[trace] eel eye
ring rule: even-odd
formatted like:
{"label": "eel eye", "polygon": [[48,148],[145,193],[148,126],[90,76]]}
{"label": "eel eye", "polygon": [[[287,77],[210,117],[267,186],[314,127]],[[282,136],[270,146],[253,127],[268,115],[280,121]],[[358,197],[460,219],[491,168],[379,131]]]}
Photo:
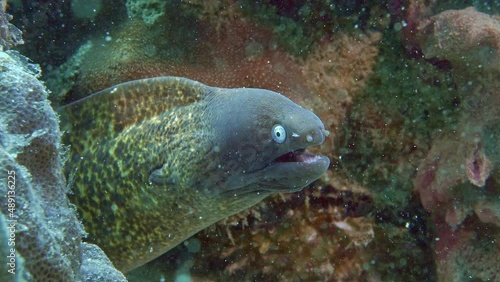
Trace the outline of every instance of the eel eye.
{"label": "eel eye", "polygon": [[286,132],[285,128],[281,125],[277,124],[278,125],[274,125],[272,129],[272,136],[273,140],[277,143],[282,143],[285,141],[286,137]]}

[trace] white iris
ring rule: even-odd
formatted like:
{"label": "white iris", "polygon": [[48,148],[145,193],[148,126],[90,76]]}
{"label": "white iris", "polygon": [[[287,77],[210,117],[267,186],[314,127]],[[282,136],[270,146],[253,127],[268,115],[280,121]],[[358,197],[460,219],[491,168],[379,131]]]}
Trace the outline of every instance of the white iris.
{"label": "white iris", "polygon": [[285,141],[286,137],[286,132],[285,128],[281,125],[277,124],[278,125],[274,125],[272,129],[272,136],[273,140],[277,143],[282,143]]}

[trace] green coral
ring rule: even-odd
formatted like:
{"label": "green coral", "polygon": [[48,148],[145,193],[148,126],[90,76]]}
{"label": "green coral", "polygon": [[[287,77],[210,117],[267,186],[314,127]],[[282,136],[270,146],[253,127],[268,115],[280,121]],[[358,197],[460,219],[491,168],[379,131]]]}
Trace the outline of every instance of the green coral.
{"label": "green coral", "polygon": [[369,9],[356,5],[350,12],[346,12],[348,9],[339,4],[335,5],[332,1],[322,0],[311,0],[292,7],[279,7],[266,1],[240,1],[245,14],[259,22],[266,24],[274,28],[274,33],[277,43],[287,49],[287,51],[296,56],[304,56],[308,54],[312,47],[325,37],[330,37],[338,31],[350,32],[362,26],[361,22],[363,17]]}
{"label": "green coral", "polygon": [[347,175],[376,193],[375,202],[379,208],[390,206],[395,207],[404,207],[413,188],[412,178],[419,163],[429,149],[431,139],[445,130],[453,130],[456,125],[457,114],[460,109],[460,98],[456,94],[454,82],[448,72],[439,69],[425,61],[406,57],[404,49],[398,41],[397,33],[386,31],[382,40],[380,57],[373,76],[362,94],[354,104],[342,129],[342,136],[338,141],[341,162],[340,166]]}
{"label": "green coral", "polygon": [[297,22],[290,18],[279,15],[277,7],[267,4],[248,2],[244,1],[243,6],[244,13],[255,19],[257,21],[273,27],[274,34],[277,44],[286,48],[291,54],[298,55],[303,55],[307,54],[311,47],[311,45],[314,40],[307,33],[302,24]]}
{"label": "green coral", "polygon": [[126,3],[127,13],[130,18],[134,18],[136,17],[141,18],[148,25],[153,25],[159,18],[165,14],[165,10],[167,1],[157,0],[127,0]]}

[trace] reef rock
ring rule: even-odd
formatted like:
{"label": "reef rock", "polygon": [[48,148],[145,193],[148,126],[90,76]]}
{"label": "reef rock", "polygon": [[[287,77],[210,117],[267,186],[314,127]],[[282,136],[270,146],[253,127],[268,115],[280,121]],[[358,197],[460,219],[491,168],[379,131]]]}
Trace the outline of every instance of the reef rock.
{"label": "reef rock", "polygon": [[423,21],[418,28],[418,39],[423,52],[426,58],[436,57],[440,59],[445,59],[451,62],[455,68],[461,66],[469,68],[480,68],[493,69],[500,72],[500,21],[498,16],[491,16],[477,11],[472,7],[461,10],[453,10],[445,11],[428,19]]}
{"label": "reef rock", "polygon": [[28,63],[28,59],[13,51],[0,53],[0,196],[1,221],[0,220],[2,265],[7,264],[10,273],[2,272],[0,280],[5,281],[76,281],[107,281],[125,281],[124,276],[116,270],[98,247],[82,243],[81,239],[85,233],[66,195],[68,188],[62,172],[64,149],[60,142],[61,133],[58,127],[58,119],[47,99],[47,89],[37,78],[41,74],[38,65]]}
{"label": "reef rock", "polygon": [[421,23],[419,34],[420,45],[426,58],[438,58],[452,62],[451,73],[457,83],[457,94],[462,102],[462,113],[457,126],[453,132],[443,134],[434,140],[431,150],[419,168],[415,183],[415,187],[420,194],[422,203],[427,210],[445,217],[445,221],[451,225],[458,225],[473,211],[484,222],[488,222],[500,226],[499,192],[497,185],[499,156],[497,151],[499,132],[497,128],[500,104],[498,75],[500,75],[500,22],[497,18],[475,11],[472,7],[458,11],[452,10],[443,12]]}
{"label": "reef rock", "polygon": [[19,29],[10,23],[8,22],[13,18],[4,12],[4,8],[5,3],[0,2],[0,46],[5,50],[9,49],[19,44],[23,44],[22,33]]}

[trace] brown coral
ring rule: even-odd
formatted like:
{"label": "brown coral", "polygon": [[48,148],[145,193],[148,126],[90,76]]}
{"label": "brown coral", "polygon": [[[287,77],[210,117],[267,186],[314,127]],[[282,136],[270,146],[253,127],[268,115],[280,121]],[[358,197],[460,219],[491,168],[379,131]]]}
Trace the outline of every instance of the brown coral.
{"label": "brown coral", "polygon": [[[198,237],[202,242],[204,257],[218,257],[222,260],[217,267],[224,269],[224,276],[231,280],[258,277],[270,281],[309,281],[319,279],[325,281],[349,281],[362,280],[368,275],[363,267],[369,257],[364,254],[364,247],[374,239],[373,222],[369,219],[363,217],[370,208],[371,203],[368,194],[361,193],[365,189],[359,188],[359,192],[340,190],[328,185],[317,189],[305,190],[299,193],[281,195],[262,203],[241,215],[235,215],[219,225],[219,230],[228,228],[227,236],[232,240],[221,240],[220,233],[208,230]],[[212,268],[200,266],[199,270],[211,269],[210,273],[196,273],[201,276],[212,275],[214,264]],[[354,184],[337,180],[336,183],[347,189]],[[197,258],[196,265],[206,265],[204,258]]]}
{"label": "brown coral", "polygon": [[230,29],[233,22],[238,18],[244,17],[239,5],[235,0],[213,1],[202,1],[198,0],[194,1],[181,0],[181,7],[189,13],[191,13],[196,16],[199,20],[204,21],[208,21],[215,29],[216,34],[220,35],[223,29]]}
{"label": "brown coral", "polygon": [[500,21],[498,17],[492,16],[478,12],[474,8],[470,7],[462,10],[451,10],[443,12],[422,22],[418,28],[418,39],[423,52],[427,58],[435,57],[451,61],[456,67],[477,68],[475,67],[500,71]]}
{"label": "brown coral", "polygon": [[500,270],[498,263],[500,256],[499,233],[492,229],[481,229],[466,227],[476,225],[475,220],[470,220],[466,225],[456,228],[452,228],[446,225],[439,225],[436,234],[436,243],[435,250],[436,254],[437,270],[439,281],[462,281],[466,280],[491,281],[497,281],[500,276]]}
{"label": "brown coral", "polygon": [[[485,146],[489,148],[497,146],[491,142],[484,143],[484,138],[490,135],[499,136],[495,130],[487,130],[488,124],[495,123],[500,113],[500,98],[498,94],[499,85],[497,77],[500,71],[500,23],[496,18],[477,12],[472,7],[458,11],[446,11],[431,18],[421,25],[418,37],[426,57],[436,56],[453,62],[452,73],[458,83],[459,94],[463,101],[463,111],[458,125],[454,132],[442,135],[434,140],[431,150],[419,169],[415,182],[415,187],[419,192],[425,208],[446,218],[446,223],[454,225],[459,224],[472,213],[476,204],[484,201],[486,191],[491,190],[495,191],[493,187],[482,189],[476,187],[485,187],[487,181],[498,162],[495,155],[488,155],[485,151]],[[500,221],[495,223],[500,227]]]}
{"label": "brown coral", "polygon": [[140,22],[134,21],[128,22],[123,29],[113,36],[112,41],[99,44],[94,44],[95,48],[87,55],[82,66],[77,88],[75,92],[80,93],[75,99],[120,82],[146,77],[165,75],[172,75],[183,76],[206,83],[212,86],[225,87],[257,87],[271,89],[290,96],[299,96],[309,92],[304,85],[304,80],[299,67],[288,55],[276,48],[272,42],[272,31],[244,20],[238,20],[231,23],[231,29],[227,29],[224,33],[217,36],[215,30],[208,25],[183,43],[189,46],[185,52],[174,58],[167,53],[174,51],[170,41],[175,39],[158,40],[159,33],[169,29],[160,24],[152,31]]}
{"label": "brown coral", "polygon": [[[446,222],[451,225],[456,225],[461,223],[473,210],[472,199],[480,200],[483,189],[477,187],[483,187],[491,169],[491,163],[484,154],[484,149],[481,140],[481,134],[477,132],[464,131],[461,127],[458,133],[450,136],[444,136],[435,141],[432,148],[425,160],[418,169],[418,173],[415,182],[415,186],[420,195],[423,206],[428,210],[441,214],[446,217]],[[465,186],[462,188],[453,188],[460,184],[469,182],[476,186]],[[465,197],[458,194],[460,190],[468,194]]]}
{"label": "brown coral", "polygon": [[313,109],[323,121],[326,127],[332,133],[332,137],[323,144],[321,151],[328,154],[332,158],[336,158],[338,154],[331,141],[335,140],[340,125],[346,117],[346,113],[353,103],[353,98],[361,92],[370,77],[378,57],[378,43],[381,37],[381,33],[375,32],[374,33],[349,35],[341,32],[329,42],[319,46],[310,54],[306,58],[301,60],[302,69],[308,87],[315,95],[298,97],[300,102]]}
{"label": "brown coral", "polygon": [[500,226],[500,208],[498,182],[498,121],[500,102],[498,77],[500,72],[500,22],[497,16],[491,16],[475,11],[472,7],[458,11],[452,10],[443,12],[423,22],[419,27],[417,38],[427,59],[435,57],[452,62],[451,72],[457,83],[458,94],[462,101],[462,114],[459,122],[453,132],[444,133],[433,141],[431,150],[420,166],[414,183],[424,207],[431,212],[436,232],[436,259],[439,279],[443,281],[457,281],[467,279],[498,280],[498,244],[493,244],[498,238],[490,234],[497,234]]}

